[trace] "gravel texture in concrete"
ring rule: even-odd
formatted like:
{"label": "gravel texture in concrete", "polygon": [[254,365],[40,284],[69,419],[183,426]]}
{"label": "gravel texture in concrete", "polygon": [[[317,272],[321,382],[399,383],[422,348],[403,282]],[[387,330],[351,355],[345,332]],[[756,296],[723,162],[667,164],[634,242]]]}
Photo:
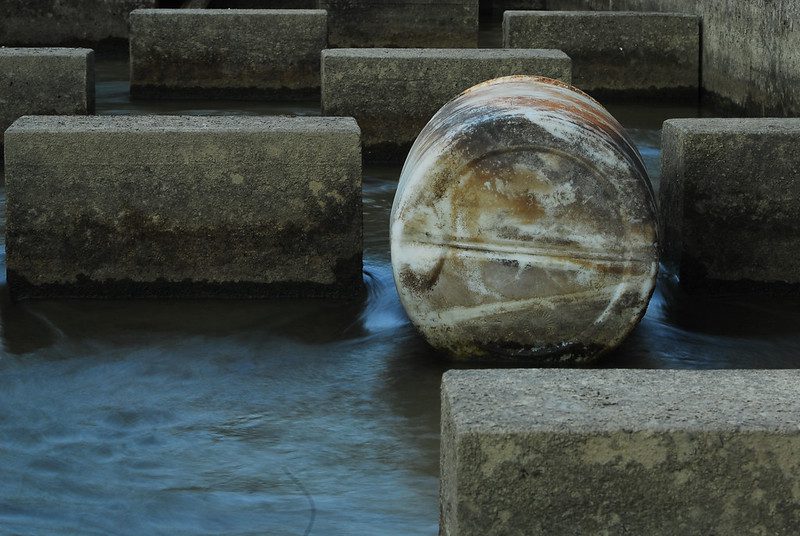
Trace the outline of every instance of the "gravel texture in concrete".
{"label": "gravel texture in concrete", "polygon": [[443,378],[441,472],[442,534],[448,536],[529,535],[712,535],[754,534],[793,535],[800,523],[800,431],[798,427],[800,371],[509,370],[448,371]]}
{"label": "gravel texture in concrete", "polygon": [[3,133],[15,120],[24,115],[56,115],[89,114],[94,112],[95,99],[94,70],[94,52],[88,49],[58,48],[0,48],[0,146],[3,141]]}
{"label": "gravel texture in concrete", "polygon": [[79,118],[78,117],[22,117],[6,133],[7,249],[8,283],[13,297],[195,297],[208,296],[231,297],[353,297],[362,291],[361,157],[358,126],[349,118],[199,117],[141,116]]}

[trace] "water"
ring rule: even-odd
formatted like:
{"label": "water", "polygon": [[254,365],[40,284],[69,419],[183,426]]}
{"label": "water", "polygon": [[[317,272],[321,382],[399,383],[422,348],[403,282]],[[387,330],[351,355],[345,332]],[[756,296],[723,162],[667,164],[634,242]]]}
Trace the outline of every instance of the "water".
{"label": "water", "polygon": [[[0,353],[0,534],[104,534],[436,535],[438,528],[438,388],[442,372],[448,368],[416,335],[400,307],[392,281],[388,253],[388,217],[400,166],[369,166],[364,174],[365,276],[370,292],[364,303],[309,301],[252,302],[208,301],[53,301],[10,303],[3,283],[0,292],[2,349]],[[684,296],[662,281],[644,320],[632,336],[603,366],[655,368],[768,368],[800,366],[800,299],[787,297],[760,298],[734,295],[702,298]],[[124,59],[104,58],[98,63],[98,114],[158,113],[319,114],[318,103],[276,104],[210,101],[130,102],[127,96],[127,66]],[[631,131],[654,177],[658,177],[659,129],[664,118],[708,113],[695,108],[625,104],[609,107]],[[0,221],[4,222],[5,195],[0,196]]]}

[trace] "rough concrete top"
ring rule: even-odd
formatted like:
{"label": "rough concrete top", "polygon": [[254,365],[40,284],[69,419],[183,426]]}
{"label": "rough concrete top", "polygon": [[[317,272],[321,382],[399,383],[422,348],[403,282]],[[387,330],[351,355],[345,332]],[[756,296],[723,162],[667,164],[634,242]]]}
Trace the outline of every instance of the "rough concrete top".
{"label": "rough concrete top", "polygon": [[252,16],[262,15],[277,16],[327,16],[327,10],[311,9],[161,9],[145,8],[134,10],[131,14],[132,16],[155,15],[179,15],[210,16],[239,16],[243,15]]}
{"label": "rough concrete top", "polygon": [[800,118],[736,118],[732,119],[720,118],[709,118],[705,119],[672,119],[665,121],[664,125],[683,131],[700,134],[711,134],[715,133],[728,134],[800,134]]}
{"label": "rough concrete top", "polygon": [[698,20],[699,16],[688,13],[656,12],[636,11],[543,11],[521,10],[509,10],[504,12],[504,19],[511,17],[531,17],[554,18],[563,18],[567,17],[576,18],[633,18],[637,19],[648,18],[652,18],[665,19],[670,18]]}
{"label": "rough concrete top", "polygon": [[506,370],[449,371],[443,377],[442,394],[449,403],[456,432],[507,433],[565,433],[635,431],[797,431],[800,426],[800,370],[769,371],[765,370],[713,371],[585,370],[566,369],[554,370]]}
{"label": "rough concrete top", "polygon": [[93,49],[85,48],[53,47],[0,47],[0,56],[11,56],[18,57],[23,56],[36,57],[49,56],[70,57],[83,58],[93,53]]}
{"label": "rough concrete top", "polygon": [[569,60],[568,56],[562,51],[554,49],[473,49],[453,48],[449,49],[435,48],[341,48],[322,50],[323,57],[345,57],[378,59],[382,58],[403,59],[435,59],[448,58],[488,60],[495,59],[507,59],[536,57]]}
{"label": "rough concrete top", "polygon": [[132,131],[155,132],[193,132],[204,131],[227,132],[294,132],[361,133],[355,119],[348,117],[265,117],[243,116],[25,116],[12,123],[6,134],[25,132],[128,132]]}

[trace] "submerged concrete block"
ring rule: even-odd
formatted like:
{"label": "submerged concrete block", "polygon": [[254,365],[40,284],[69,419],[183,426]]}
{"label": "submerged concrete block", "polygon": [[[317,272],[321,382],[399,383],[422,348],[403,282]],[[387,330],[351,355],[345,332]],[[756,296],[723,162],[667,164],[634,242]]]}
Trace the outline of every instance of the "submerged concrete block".
{"label": "submerged concrete block", "polygon": [[140,8],[156,8],[159,0],[0,0],[0,46],[63,46],[86,45],[94,46],[111,42],[123,43],[128,37],[128,18],[131,11]]}
{"label": "submerged concrete block", "polygon": [[710,287],[758,287],[771,284],[800,284],[800,152],[800,119],[678,119],[665,122],[663,132],[661,195],[663,255],[667,268],[678,276],[682,284],[689,288]]}
{"label": "submerged concrete block", "polygon": [[441,496],[442,532],[445,536],[619,534],[658,536],[760,534],[793,535],[800,524],[800,431],[797,425],[800,403],[797,393],[800,373],[796,371],[507,370],[448,371],[443,378],[442,399]]}
{"label": "submerged concrete block", "polygon": [[504,46],[508,48],[551,48],[563,50],[573,61],[573,84],[583,90],[596,93],[660,94],[664,93],[681,94],[695,99],[699,97],[700,49],[699,18],[690,14],[614,12],[591,12],[505,11],[503,23]]}
{"label": "submerged concrete block", "polygon": [[133,116],[125,117],[22,117],[7,131],[6,150],[8,284],[13,297],[189,297],[354,296],[362,289],[361,159],[358,126],[348,118],[203,117]]}
{"label": "submerged concrete block", "polygon": [[134,97],[160,97],[183,98],[209,97],[234,98],[306,98],[318,95],[320,83],[320,53],[327,45],[327,14],[320,10],[225,10],[161,9],[157,10],[138,10],[131,14],[131,92]]}
{"label": "submerged concrete block", "polygon": [[355,117],[362,130],[366,155],[371,159],[391,160],[402,159],[423,127],[442,106],[461,92],[478,83],[498,77],[519,74],[536,75],[554,78],[568,83],[570,79],[570,60],[563,52],[552,50],[426,49],[338,49],[324,51],[322,55],[323,68],[322,99],[323,115]]}
{"label": "submerged concrete block", "polygon": [[337,47],[477,47],[478,37],[479,1],[473,0],[319,0],[319,8],[327,10],[330,22],[330,45]]}
{"label": "submerged concrete block", "polygon": [[95,104],[94,91],[94,53],[88,49],[54,48],[0,48],[0,146],[3,141],[3,133],[15,120],[24,115],[64,115],[93,113]]}

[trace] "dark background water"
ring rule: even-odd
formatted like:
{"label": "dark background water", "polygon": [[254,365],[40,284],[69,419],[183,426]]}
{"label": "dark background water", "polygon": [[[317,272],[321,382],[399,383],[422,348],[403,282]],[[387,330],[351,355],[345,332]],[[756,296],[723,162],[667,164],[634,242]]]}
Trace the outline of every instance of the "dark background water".
{"label": "dark background water", "polygon": [[[1,349],[0,354],[0,534],[108,534],[435,535],[438,529],[438,489],[439,379],[449,365],[427,347],[410,326],[397,299],[389,265],[388,216],[401,166],[366,166],[364,179],[365,275],[370,294],[362,304],[315,301],[46,301],[11,303],[0,284]],[[663,279],[643,322],[623,346],[600,364],[609,367],[672,368],[773,368],[800,366],[800,302],[797,298],[731,295],[700,298],[683,296]],[[126,58],[104,57],[98,62],[97,109],[98,114],[319,114],[319,103],[284,104],[213,101],[129,102]],[[709,113],[694,107],[625,104],[608,106],[630,130],[656,183],[659,175],[659,128],[664,119]],[[4,227],[5,194],[0,189],[0,221]]]}

